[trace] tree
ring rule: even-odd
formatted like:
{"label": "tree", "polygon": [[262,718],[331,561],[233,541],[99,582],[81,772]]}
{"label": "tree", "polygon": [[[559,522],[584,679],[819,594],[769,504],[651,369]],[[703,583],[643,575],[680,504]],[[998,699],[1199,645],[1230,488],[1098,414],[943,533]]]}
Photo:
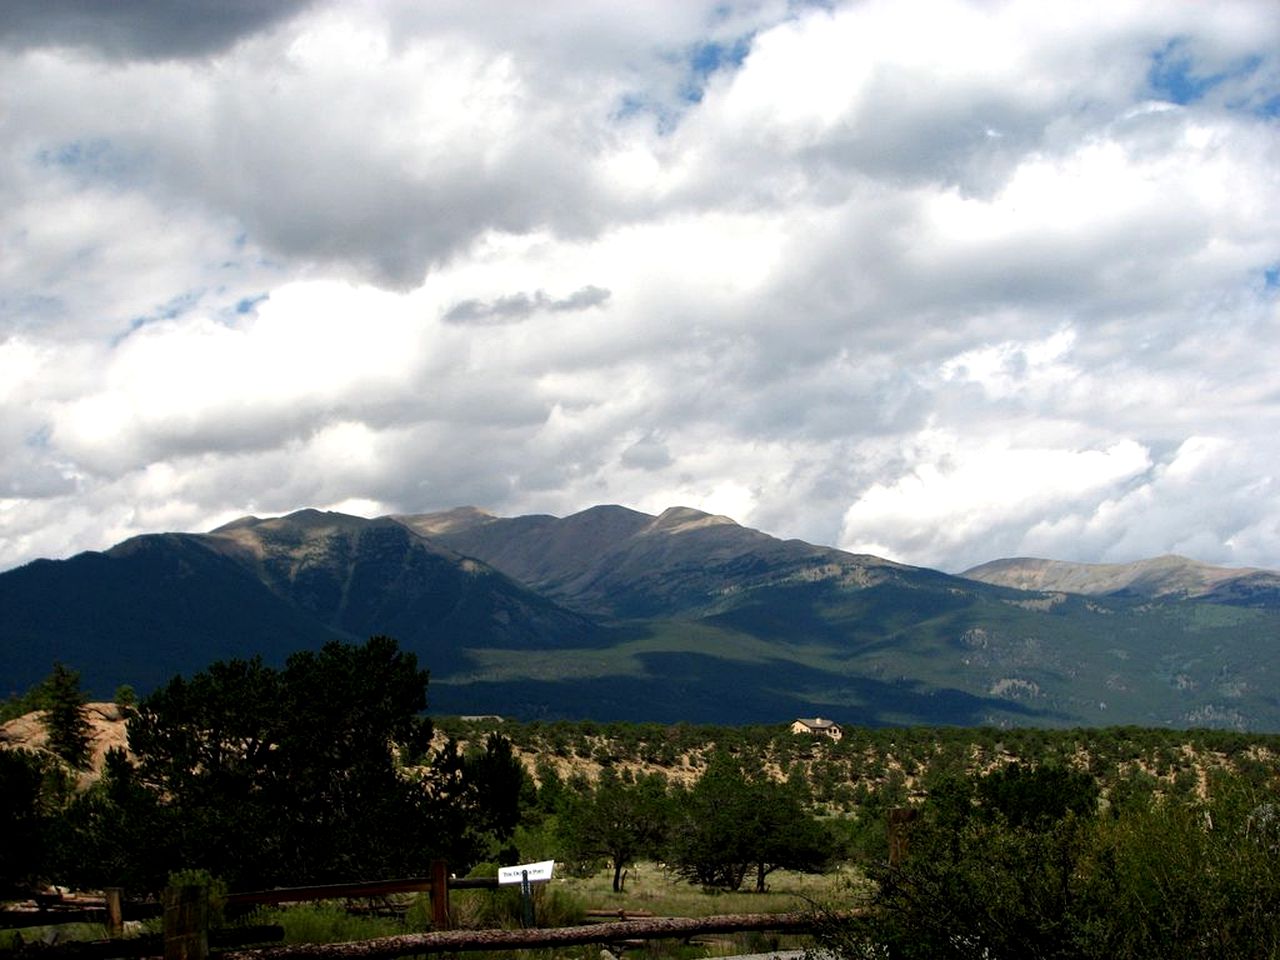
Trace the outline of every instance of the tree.
{"label": "tree", "polygon": [[155,890],[163,886],[171,866],[178,859],[162,838],[173,836],[172,811],[160,803],[157,796],[138,782],[134,767],[123,749],[113,748],[106,752],[101,779],[74,795],[61,811],[50,834],[49,868],[59,882],[82,890],[118,884],[134,891]]}
{"label": "tree", "polygon": [[51,831],[71,789],[63,768],[47,755],[24,749],[0,750],[0,823],[4,824],[4,838],[0,845],[0,888],[29,884],[47,877]]}
{"label": "tree", "polygon": [[401,652],[393,639],[377,635],[361,645],[332,642],[317,652],[307,651],[290,656],[281,677],[282,695],[274,761],[277,771],[274,788],[284,821],[282,863],[292,863],[295,874],[335,880],[376,873],[385,876],[422,869],[429,839],[425,794],[417,784],[401,774],[397,761],[398,748],[411,755],[424,753],[431,738],[431,724],[424,716],[428,676],[411,653]]}
{"label": "tree", "polygon": [[130,745],[139,758],[138,778],[170,811],[168,835],[154,837],[182,861],[174,866],[203,868],[237,886],[313,882],[421,871],[434,838],[426,788],[397,768],[397,747],[420,754],[431,736],[425,717],[427,675],[412,654],[401,652],[391,638],[374,637],[361,646],[336,642],[290,657],[282,671],[264,665],[260,659],[218,662],[188,680],[178,677],[142,701],[129,724]]}
{"label": "tree", "polygon": [[113,702],[124,711],[126,712],[132,709],[137,705],[138,697],[136,692],[132,685],[128,684],[121,684],[116,689],[113,696]]}
{"label": "tree", "polygon": [[538,784],[536,796],[537,812],[543,816],[555,815],[560,809],[566,796],[566,786],[555,765],[544,756],[536,761],[535,774]]}
{"label": "tree", "polygon": [[523,764],[514,756],[511,741],[493,731],[487,738],[483,749],[468,752],[464,758],[463,775],[473,792],[477,826],[482,830],[492,832],[498,840],[505,841],[510,839],[521,817],[521,798],[526,785],[527,777]]}
{"label": "tree", "polygon": [[523,765],[514,755],[510,740],[496,733],[490,733],[483,749],[461,754],[457,740],[451,737],[436,753],[422,782],[426,795],[423,815],[430,819],[434,852],[463,873],[479,862],[508,859],[516,854],[509,842],[520,822],[522,812],[521,799],[525,793],[526,777]]}
{"label": "tree", "polygon": [[902,865],[873,864],[868,871],[878,886],[870,901],[874,909],[855,924],[828,924],[818,937],[822,946],[837,956],[921,958],[1060,958],[1064,960],[1200,960],[1280,956],[1280,865],[1275,837],[1261,823],[1277,799],[1275,777],[1260,789],[1238,775],[1213,779],[1208,802],[1167,796],[1096,810],[1096,785],[1077,773],[1049,766],[1012,768],[968,783],[945,777],[937,782],[912,829],[908,854]]}
{"label": "tree", "polygon": [[79,673],[68,668],[59,662],[55,662],[52,672],[45,682],[46,706],[42,721],[48,733],[49,749],[74,769],[86,769],[89,761],[89,748],[92,730],[86,718],[84,708],[86,698],[81,688]]}
{"label": "tree", "polygon": [[876,883],[872,913],[855,927],[832,928],[819,939],[838,956],[863,956],[870,952],[897,958],[1064,958],[1080,956],[1073,934],[1084,902],[1078,878],[1090,858],[1092,826],[1096,818],[1096,785],[1051,768],[1012,767],[978,780],[945,775],[934,780],[922,813],[911,826],[905,861],[895,865],[881,861],[867,865],[867,873]]}
{"label": "tree", "polygon": [[1019,763],[1013,763],[982,778],[977,785],[977,795],[981,808],[991,816],[1000,816],[1014,826],[1032,827],[1040,823],[1060,820],[1069,813],[1085,817],[1096,812],[1099,793],[1097,781],[1089,774],[1054,765],[1029,766]]}
{"label": "tree", "polygon": [[613,769],[605,768],[597,784],[581,786],[566,799],[559,823],[562,842],[571,857],[579,859],[606,858],[613,869],[613,890],[620,893],[623,888],[623,871],[640,857],[655,853],[666,834],[669,817],[667,783],[661,774],[653,774],[636,779],[620,776]]}
{"label": "tree", "polygon": [[703,776],[676,805],[681,813],[673,830],[670,853],[680,876],[704,886],[739,889],[749,872],[754,872],[756,890],[763,893],[768,874],[779,868],[817,873],[828,866],[835,841],[807,810],[796,784],[779,783],[759,773],[749,777],[737,761],[723,754],[713,758]]}

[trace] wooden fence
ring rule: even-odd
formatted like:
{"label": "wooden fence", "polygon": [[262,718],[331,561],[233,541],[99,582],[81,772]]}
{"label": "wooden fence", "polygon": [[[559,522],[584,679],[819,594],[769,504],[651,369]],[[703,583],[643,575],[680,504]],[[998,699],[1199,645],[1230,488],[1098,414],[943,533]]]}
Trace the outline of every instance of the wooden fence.
{"label": "wooden fence", "polygon": [[[449,926],[448,892],[452,889],[492,888],[497,886],[496,878],[449,878],[445,861],[432,861],[430,876],[378,881],[274,889],[226,894],[223,902],[231,914],[259,905],[335,900],[374,899],[403,893],[426,892],[431,900],[433,927],[446,930]],[[0,928],[32,927],[82,922],[104,924],[110,935],[119,936],[123,931],[123,921],[152,919],[164,914],[163,902],[124,900],[121,888],[106,888],[102,897],[87,897],[79,895],[41,895],[26,904],[0,910]]]}
{"label": "wooden fence", "polygon": [[[119,888],[108,888],[102,900],[66,902],[47,897],[24,909],[0,911],[0,927],[33,926],[86,920],[105,923],[112,940],[89,944],[40,945],[29,954],[42,960],[95,960],[100,957],[158,956],[161,943],[165,960],[206,960],[212,944],[223,960],[382,960],[420,954],[526,949],[756,931],[813,932],[821,922],[852,919],[863,914],[857,911],[819,917],[810,913],[736,914],[695,918],[645,917],[563,928],[510,930],[451,930],[449,889],[497,888],[497,878],[450,879],[445,862],[436,860],[429,876],[370,882],[273,889],[228,894],[223,900],[230,912],[255,905],[378,898],[403,893],[426,892],[431,900],[433,932],[386,937],[349,943],[282,945],[236,949],[237,944],[226,939],[228,931],[209,931],[207,888],[198,887],[170,888],[162,904],[125,902]],[[164,938],[132,943],[121,941],[124,920],[158,916],[164,910]],[[915,811],[892,811],[889,820],[890,860],[896,863],[905,855],[909,826]],[[278,940],[283,933],[277,929],[256,928],[260,939],[238,940],[238,944]]]}
{"label": "wooden fence", "polygon": [[[447,921],[447,889],[496,887],[496,878],[457,880],[433,884],[433,877],[228,894],[224,903],[245,905],[372,897],[434,889],[433,904],[443,903],[446,921],[428,933],[399,935],[347,943],[246,946],[280,939],[284,931],[279,927],[209,930],[208,888],[193,886],[168,889],[163,902],[164,935],[55,945],[33,944],[14,953],[18,960],[97,960],[164,956],[165,960],[207,960],[213,947],[219,960],[384,960],[422,954],[531,949],[589,944],[603,944],[753,931],[812,932],[823,921],[811,913],[738,914],[691,918],[650,917],[559,928],[508,930],[450,930]],[[843,920],[856,915],[840,914]]]}

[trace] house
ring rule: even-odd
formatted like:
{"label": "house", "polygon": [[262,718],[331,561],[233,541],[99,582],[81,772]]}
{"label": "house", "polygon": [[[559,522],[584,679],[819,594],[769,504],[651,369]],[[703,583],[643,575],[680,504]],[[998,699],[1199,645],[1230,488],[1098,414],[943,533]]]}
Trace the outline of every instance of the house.
{"label": "house", "polygon": [[833,721],[819,717],[810,719],[801,718],[794,721],[791,725],[790,729],[793,734],[806,734],[816,736],[825,736],[839,742],[843,735],[841,727]]}

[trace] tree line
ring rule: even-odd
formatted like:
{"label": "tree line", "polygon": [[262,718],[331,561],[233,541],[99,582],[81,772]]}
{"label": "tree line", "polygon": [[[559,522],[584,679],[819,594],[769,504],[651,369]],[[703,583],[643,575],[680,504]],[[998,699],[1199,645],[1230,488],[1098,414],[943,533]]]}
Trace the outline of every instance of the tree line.
{"label": "tree line", "polygon": [[[74,767],[84,765],[84,730],[75,711],[46,710],[55,756],[24,750],[0,750],[0,817],[16,826],[0,854],[0,885],[17,886],[51,882],[85,889],[118,884],[137,892],[159,890],[174,869],[203,869],[237,889],[422,874],[436,856],[463,866],[498,855],[516,827],[525,773],[507,741],[497,735],[465,752],[453,740],[432,751],[432,724],[425,715],[428,674],[389,637],[375,637],[360,645],[335,642],[291,656],[279,670],[256,659],[220,661],[190,678],[177,677],[129,709],[129,756],[122,749],[108,751],[101,777],[88,790],[75,789]],[[70,703],[64,676],[61,697]]]}
{"label": "tree line", "polygon": [[157,891],[174,870],[203,870],[235,889],[345,881],[420,874],[438,857],[463,874],[476,865],[552,858],[581,873],[610,864],[619,890],[627,867],[643,857],[667,860],[676,876],[706,887],[766,889],[768,875],[777,869],[822,870],[843,851],[839,838],[813,814],[807,784],[799,776],[780,783],[743,757],[719,753],[694,785],[612,769],[596,780],[561,776],[545,761],[531,778],[506,737],[491,729],[463,743],[451,735],[433,745],[433,723],[426,715],[428,674],[389,637],[374,637],[362,645],[331,642],[318,651],[295,653],[279,670],[256,659],[218,661],[190,678],[180,676],[136,703],[126,704],[129,751],[111,749],[95,784],[77,790],[75,773],[88,765],[88,732],[77,677],[61,664],[28,702],[40,703],[53,755],[26,750],[0,750],[0,813],[20,837],[0,852],[0,883],[12,887],[51,883],[81,888],[121,885],[135,892]]}
{"label": "tree line", "polygon": [[803,777],[809,785],[815,811],[832,816],[855,815],[885,804],[900,805],[919,798],[940,778],[981,772],[1017,762],[1085,769],[1097,779],[1106,796],[1194,796],[1212,771],[1233,773],[1259,784],[1273,776],[1280,753],[1280,735],[1220,729],[1180,729],[1129,727],[1048,729],[980,727],[859,727],[847,724],[841,741],[792,734],[786,723],[735,727],[709,725],[568,721],[471,720],[440,717],[438,726],[463,742],[480,740],[497,729],[525,753],[594,770],[612,768],[661,772],[676,780],[698,776],[712,755],[728,753],[751,765]]}

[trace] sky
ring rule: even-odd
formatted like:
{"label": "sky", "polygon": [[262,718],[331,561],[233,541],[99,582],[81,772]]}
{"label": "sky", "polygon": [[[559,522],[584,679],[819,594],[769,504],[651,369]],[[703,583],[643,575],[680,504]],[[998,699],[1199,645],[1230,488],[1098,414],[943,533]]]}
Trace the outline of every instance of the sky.
{"label": "sky", "polygon": [[771,533],[950,571],[1008,555],[1118,563],[1172,552],[1227,566],[1280,566],[1280,3],[1254,2],[669,1],[637,3],[332,0],[7,0],[0,24],[0,568],[107,547],[137,533],[210,529],[235,518],[315,507],[371,516],[475,505],[500,515],[571,513],[606,502],[654,513],[674,504],[699,508]]}

